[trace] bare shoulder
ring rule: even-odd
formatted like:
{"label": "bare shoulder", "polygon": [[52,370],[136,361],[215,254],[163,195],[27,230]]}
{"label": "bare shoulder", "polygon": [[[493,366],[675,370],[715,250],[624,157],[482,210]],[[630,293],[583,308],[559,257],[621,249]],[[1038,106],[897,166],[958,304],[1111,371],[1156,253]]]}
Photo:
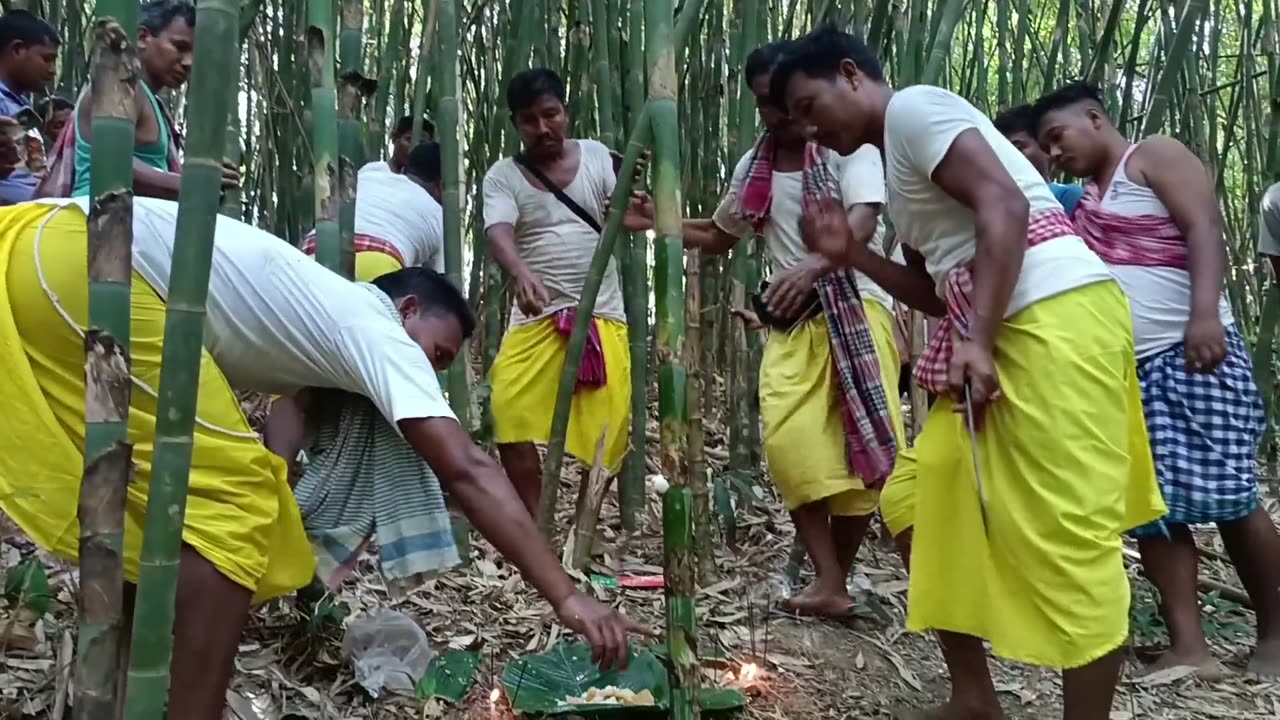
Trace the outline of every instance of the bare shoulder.
{"label": "bare shoulder", "polygon": [[1157,182],[1169,175],[1180,173],[1196,167],[1203,168],[1203,164],[1198,156],[1179,140],[1166,135],[1153,135],[1139,142],[1126,163],[1125,172],[1133,179],[1140,179],[1144,185],[1150,186],[1153,179]]}

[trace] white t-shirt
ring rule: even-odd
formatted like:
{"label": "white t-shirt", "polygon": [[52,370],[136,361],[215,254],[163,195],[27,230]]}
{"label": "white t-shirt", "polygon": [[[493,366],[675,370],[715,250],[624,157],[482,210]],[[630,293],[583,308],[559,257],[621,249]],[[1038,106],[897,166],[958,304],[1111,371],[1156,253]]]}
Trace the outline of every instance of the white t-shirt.
{"label": "white t-shirt", "polygon": [[[538,317],[527,317],[515,306],[511,315],[512,327],[538,319],[566,307],[577,307],[594,252],[601,236],[549,192],[531,185],[512,158],[505,158],[494,164],[485,176],[483,187],[485,229],[504,223],[515,226],[515,244],[520,257],[545,286],[551,301]],[[564,191],[603,227],[605,218],[605,203],[615,189],[616,177],[608,148],[597,140],[576,140],[581,150],[578,173]],[[616,262],[611,257],[593,309],[595,315],[619,321],[626,321]]]}
{"label": "white t-shirt", "polygon": [[[1157,354],[1183,341],[1191,310],[1192,290],[1190,271],[1177,268],[1131,265],[1109,265],[1111,272],[1128,297],[1133,323],[1136,357],[1141,358]],[[1127,164],[1136,145],[1125,156],[1113,175],[1109,188],[1101,201],[1101,207],[1107,211],[1130,216],[1142,215],[1169,216],[1168,210],[1152,189],[1133,182],[1127,176]],[[1234,319],[1229,301],[1224,293],[1218,297],[1218,317],[1225,328],[1233,325]]]}
{"label": "white t-shirt", "polygon": [[[776,172],[772,173],[772,197],[769,217],[762,230],[773,273],[793,267],[810,254],[802,235],[803,199],[803,172]],[[824,150],[825,158],[840,184],[842,199],[847,212],[859,204],[883,204],[885,200],[885,186],[882,161],[878,149],[870,145],[865,145],[848,156],[838,156],[833,152]],[[748,152],[739,161],[732,176],[727,194],[716,211],[713,220],[726,232],[741,238],[751,234],[752,225],[733,215],[749,169],[752,152]],[[893,309],[892,297],[861,272],[855,272],[855,280],[860,294],[880,302],[886,309]],[[868,243],[873,251],[884,257],[884,225],[881,219],[874,234]]]}
{"label": "white t-shirt", "polygon": [[[885,162],[890,216],[901,240],[925,256],[927,270],[937,284],[940,298],[949,271],[972,260],[976,250],[975,212],[950,196],[930,178],[961,132],[974,128],[983,136],[1029,201],[1031,214],[1050,209],[1061,211],[1062,207],[1033,165],[994,127],[987,117],[954,92],[921,84],[899,91],[890,99],[885,118]],[[1028,249],[1006,311],[1006,317],[1033,303],[1071,289],[1110,279],[1106,265],[1076,235],[1067,235]]]}
{"label": "white t-shirt", "polygon": [[358,173],[354,233],[377,237],[395,246],[400,253],[406,267],[424,266],[444,273],[443,230],[443,211],[441,206],[425,189],[408,177],[390,172],[385,166],[381,169],[367,165]]}
{"label": "white t-shirt", "polygon": [[[206,346],[232,387],[274,394],[292,394],[306,387],[334,388],[367,396],[393,425],[401,419],[454,417],[438,383],[436,373],[422,349],[410,339],[399,320],[391,317],[373,294],[323,267],[296,248],[266,232],[230,218],[218,216],[207,303]],[[137,196],[134,200],[133,266],[162,297],[167,299],[178,210],[177,202]],[[74,205],[87,214],[88,197],[45,201],[65,207]]]}

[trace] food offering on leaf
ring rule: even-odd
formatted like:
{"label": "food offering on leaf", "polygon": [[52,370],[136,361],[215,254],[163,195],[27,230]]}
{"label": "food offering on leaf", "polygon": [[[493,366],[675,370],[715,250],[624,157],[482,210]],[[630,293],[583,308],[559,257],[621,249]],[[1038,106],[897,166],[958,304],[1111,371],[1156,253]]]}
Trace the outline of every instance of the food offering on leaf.
{"label": "food offering on leaf", "polygon": [[652,706],[656,704],[653,694],[647,688],[638,692],[624,688],[619,688],[611,685],[603,688],[590,688],[581,696],[570,696],[565,698],[565,703],[571,705],[609,705],[632,706]]}

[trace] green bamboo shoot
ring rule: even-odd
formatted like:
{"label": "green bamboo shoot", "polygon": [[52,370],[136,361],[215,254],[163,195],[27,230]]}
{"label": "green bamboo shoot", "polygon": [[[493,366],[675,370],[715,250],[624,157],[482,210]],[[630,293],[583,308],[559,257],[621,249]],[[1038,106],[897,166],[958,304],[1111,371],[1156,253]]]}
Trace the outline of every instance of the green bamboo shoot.
{"label": "green bamboo shoot", "polygon": [[226,86],[239,76],[225,72],[225,58],[238,56],[239,3],[235,0],[200,0],[196,34],[197,57],[193,67],[185,155],[166,314],[152,472],[142,550],[126,704],[126,718],[141,720],[164,720],[168,702],[176,597],[203,346],[205,311],[222,177],[221,168],[231,96]]}

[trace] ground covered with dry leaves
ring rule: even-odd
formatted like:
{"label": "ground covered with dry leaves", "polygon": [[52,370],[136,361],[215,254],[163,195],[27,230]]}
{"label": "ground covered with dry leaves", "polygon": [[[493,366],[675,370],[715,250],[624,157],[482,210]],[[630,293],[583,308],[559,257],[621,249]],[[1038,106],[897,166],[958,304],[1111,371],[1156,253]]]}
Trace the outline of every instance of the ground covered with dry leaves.
{"label": "ground covered with dry leaves", "polygon": [[[738,683],[744,664],[755,663],[761,670],[748,687],[750,701],[743,718],[896,718],[945,700],[948,683],[934,640],[903,630],[907,578],[882,529],[864,545],[852,582],[859,598],[858,618],[848,623],[791,618],[769,610],[788,589],[784,571],[794,535],[788,519],[766,486],[754,501],[739,502],[737,547],[717,543],[716,576],[697,597],[701,655],[724,657],[703,670],[706,684]],[[340,599],[355,614],[387,606],[415,617],[437,648],[479,648],[482,659],[472,690],[462,705],[391,696],[373,700],[355,683],[350,666],[341,658],[341,627],[318,628],[299,614],[292,601],[274,603],[254,614],[244,636],[227,717],[243,720],[284,720],[288,718],[453,718],[475,720],[512,717],[504,698],[489,702],[505,664],[519,654],[542,651],[567,637],[551,611],[484,542],[473,543],[470,566],[453,570],[402,598],[389,598],[371,559],[343,589]],[[1280,718],[1280,684],[1241,674],[1253,641],[1253,616],[1232,590],[1239,586],[1212,529],[1201,534],[1206,630],[1232,675],[1220,684],[1204,685],[1176,670],[1139,680],[1136,670],[1165,641],[1150,586],[1132,565],[1135,592],[1130,658],[1111,719]],[[43,554],[57,600],[24,643],[5,633],[4,672],[0,674],[0,717],[60,717],[65,707],[75,614],[75,574],[70,568]],[[592,573],[660,575],[662,550],[657,493],[651,493],[639,533],[623,537],[612,498],[606,504]],[[1009,719],[1054,718],[1061,710],[1061,680],[1056,672],[993,662],[997,686]],[[663,625],[662,590],[601,588],[580,577],[600,598],[657,629]],[[6,521],[0,559],[8,569],[30,548]],[[566,485],[561,528],[568,522],[567,500],[577,494]],[[724,453],[711,451],[714,466]]]}

